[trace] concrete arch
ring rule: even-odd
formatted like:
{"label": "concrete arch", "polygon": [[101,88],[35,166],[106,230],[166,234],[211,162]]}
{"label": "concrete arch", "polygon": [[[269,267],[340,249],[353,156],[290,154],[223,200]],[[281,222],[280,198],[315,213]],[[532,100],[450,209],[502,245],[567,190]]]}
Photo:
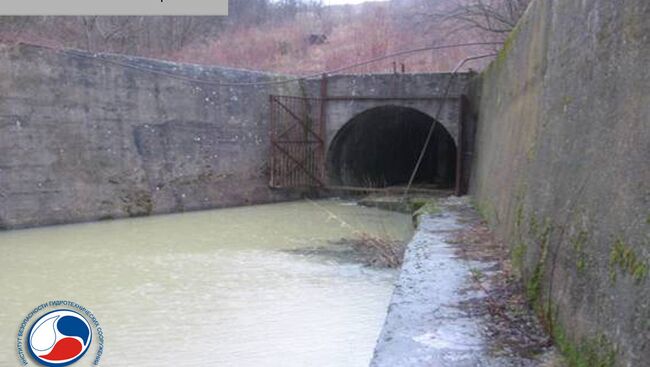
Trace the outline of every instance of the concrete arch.
{"label": "concrete arch", "polygon": [[440,187],[448,188],[454,185],[456,170],[456,145],[453,137],[444,125],[434,120],[430,115],[414,108],[390,104],[370,108],[352,117],[339,128],[329,142],[327,152],[327,163],[328,181],[330,185],[382,187],[407,183],[423,146],[431,124],[435,124],[433,137],[426,148],[425,157],[416,176],[415,181],[420,183],[435,184]]}
{"label": "concrete arch", "polygon": [[326,146],[330,145],[334,137],[343,126],[354,117],[366,111],[374,108],[388,105],[414,109],[433,117],[440,123],[453,138],[457,145],[460,119],[460,98],[456,96],[444,98],[410,98],[396,99],[354,98],[350,99],[346,98],[328,100],[326,111]]}

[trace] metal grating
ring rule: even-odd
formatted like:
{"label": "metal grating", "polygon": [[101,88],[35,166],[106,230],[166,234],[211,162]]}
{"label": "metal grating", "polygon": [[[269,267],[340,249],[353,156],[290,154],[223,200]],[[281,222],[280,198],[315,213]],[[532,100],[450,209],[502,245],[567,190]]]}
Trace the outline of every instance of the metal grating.
{"label": "metal grating", "polygon": [[322,187],[324,180],[324,121],[321,99],[289,96],[270,95],[271,149],[270,186],[274,188],[295,188]]}

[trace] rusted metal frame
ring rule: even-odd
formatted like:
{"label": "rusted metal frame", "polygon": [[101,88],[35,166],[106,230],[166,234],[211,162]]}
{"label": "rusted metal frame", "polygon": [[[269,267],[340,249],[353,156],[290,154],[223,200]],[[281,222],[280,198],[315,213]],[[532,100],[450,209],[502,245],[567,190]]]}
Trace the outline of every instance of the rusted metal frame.
{"label": "rusted metal frame", "polygon": [[[295,101],[297,99],[302,99],[302,97],[289,96],[275,95],[271,95],[271,102],[274,106],[280,103],[280,98],[288,100],[288,101],[291,100]],[[283,136],[287,134],[293,130],[297,125],[295,124],[290,124],[290,126],[285,129],[282,133],[276,135],[279,136]]]}
{"label": "rusted metal frame", "polygon": [[276,138],[275,135],[276,127],[275,129],[276,121],[275,110],[273,102],[274,98],[274,95],[269,95],[270,120],[270,129],[269,136],[271,144],[269,148],[270,150],[270,185],[273,186],[275,185],[275,174],[276,164],[275,145],[274,143]]}
{"label": "rusted metal frame", "polygon": [[323,182],[325,181],[325,174],[326,176],[325,167],[325,159],[326,153],[325,149],[326,133],[326,105],[328,93],[328,84],[327,73],[322,74],[320,89],[320,111],[319,120],[320,134],[322,141],[319,150],[320,155],[318,165],[320,176]]}
{"label": "rusted metal frame", "polygon": [[[300,157],[303,166],[305,166],[307,171],[315,176],[319,176],[315,171],[314,162],[314,149],[311,149],[311,144],[305,143],[293,146],[297,151],[297,157]],[[307,98],[300,98],[298,96],[296,100],[302,102],[300,105],[306,126],[301,133],[304,140],[309,140],[309,132],[315,131],[314,121],[311,117],[312,106],[311,105],[311,99]],[[309,179],[305,179],[304,174],[297,173],[297,181],[294,185],[305,181],[309,181]],[[291,169],[292,174],[298,171],[297,166]]]}
{"label": "rusted metal frame", "polygon": [[302,163],[295,158],[286,150],[281,146],[278,144],[274,142],[273,144],[275,145],[277,149],[281,151],[287,157],[293,161],[299,166],[300,166],[302,170],[321,186],[324,186],[320,179],[319,179],[312,174]]}
{"label": "rusted metal frame", "polygon": [[[270,185],[273,187],[291,187],[306,180],[303,178],[304,174],[296,174],[298,165],[292,162],[296,159],[292,155],[303,156],[300,166],[304,167],[306,162],[309,161],[309,152],[296,151],[296,146],[291,146],[286,149],[284,148],[278,149],[280,140],[278,137],[278,127],[284,119],[285,113],[280,113],[279,107],[282,102],[276,96],[270,95],[272,127],[271,125],[272,142],[271,147],[272,151],[271,162],[271,179]],[[292,106],[298,103],[300,99],[285,97],[286,101],[293,109],[299,106]],[[298,123],[290,123],[290,128],[284,131],[282,135],[288,134]],[[291,111],[286,105],[282,109]],[[312,181],[307,177],[305,177],[307,181]],[[308,146],[313,143],[307,143]]]}
{"label": "rusted metal frame", "polygon": [[[270,97],[271,103],[274,107],[275,106],[279,103],[279,98],[281,98],[289,100],[295,99],[297,97],[287,96],[271,95]],[[277,136],[283,136],[287,134],[292,130],[293,130],[296,125],[294,124],[289,124],[291,125],[282,132],[283,133],[277,134],[275,135]]]}
{"label": "rusted metal frame", "polygon": [[454,193],[456,196],[460,196],[464,194],[463,182],[464,162],[464,152],[465,148],[464,139],[464,125],[467,117],[468,101],[464,96],[461,96],[459,102],[460,102],[458,106],[459,110],[458,133],[457,138],[458,140],[456,152],[456,167],[455,188]]}
{"label": "rusted metal frame", "polygon": [[[305,178],[310,181],[309,177],[300,174],[296,175],[297,172],[302,171],[313,179],[316,176],[311,172],[315,170],[321,170],[320,157],[314,154],[317,150],[311,147],[315,144],[320,144],[316,147],[323,147],[322,140],[292,140],[290,139],[284,140],[274,139],[277,146],[281,143],[288,144],[296,144],[286,148],[280,148],[294,163],[292,168],[283,161],[281,167],[284,171],[280,175],[279,179],[275,180],[276,186],[287,186],[294,187],[300,185],[309,186],[309,183],[303,183]],[[299,97],[293,97],[285,96],[286,102],[293,102],[313,100],[318,100]],[[282,107],[287,112],[292,113],[291,109],[282,103],[276,95],[272,100]],[[298,124],[291,124],[290,128],[286,130],[281,135],[286,134]],[[306,128],[304,133],[309,135],[308,131],[314,134],[312,129]],[[301,122],[301,119],[297,119],[294,113],[292,116],[296,121]],[[321,176],[320,172],[315,172],[316,175]],[[318,180],[321,185],[322,181]]]}
{"label": "rusted metal frame", "polygon": [[[271,95],[270,97],[271,119],[271,175],[270,186],[275,187],[290,186],[294,180],[293,174],[295,170],[288,172],[289,161],[284,157],[285,155],[277,149],[277,143],[279,140],[277,135],[281,120],[283,116],[278,109],[278,99]],[[292,124],[290,125],[294,126],[297,124]]]}
{"label": "rusted metal frame", "polygon": [[[312,155],[315,150],[316,149],[310,149],[309,146],[306,146],[306,149],[304,157],[300,157],[302,158],[301,163],[305,164],[309,159]],[[294,174],[299,168],[303,169],[298,165],[296,164],[286,173],[288,177],[288,175]],[[276,144],[282,143],[277,141],[276,140]],[[296,161],[299,159],[294,157]],[[305,145],[303,144],[302,144],[300,145]]]}
{"label": "rusted metal frame", "polygon": [[[302,166],[296,164],[292,167],[286,172],[286,176],[290,176],[296,174],[294,173],[301,171],[306,171],[304,172],[309,174],[310,170],[306,167],[304,167],[310,157],[307,155],[300,161],[302,164]],[[298,162],[298,158],[294,157],[293,157],[295,162]]]}
{"label": "rusted metal frame", "polygon": [[[281,107],[291,116],[299,123],[310,133],[314,136],[319,140],[322,141],[322,139],[310,128],[308,124],[297,116],[285,105],[277,99],[276,98],[276,103]],[[282,136],[290,129],[286,129],[288,130],[277,136]]]}

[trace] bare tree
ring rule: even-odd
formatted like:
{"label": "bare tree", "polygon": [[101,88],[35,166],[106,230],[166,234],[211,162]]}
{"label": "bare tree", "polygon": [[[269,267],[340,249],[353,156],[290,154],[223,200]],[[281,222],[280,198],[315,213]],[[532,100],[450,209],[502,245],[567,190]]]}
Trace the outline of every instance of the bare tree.
{"label": "bare tree", "polygon": [[502,39],[513,30],[521,16],[522,16],[531,0],[455,0],[453,5],[442,7],[437,7],[426,14],[436,22],[447,23],[452,25],[450,33],[477,31],[486,35],[489,37]]}
{"label": "bare tree", "polygon": [[0,41],[19,41],[82,49],[94,52],[112,52],[157,57],[173,54],[192,44],[208,42],[217,38],[226,28],[243,28],[255,26],[268,22],[280,22],[293,20],[298,13],[305,11],[320,12],[322,5],[321,0],[239,0],[230,2],[229,17],[205,16],[58,16],[0,17]]}

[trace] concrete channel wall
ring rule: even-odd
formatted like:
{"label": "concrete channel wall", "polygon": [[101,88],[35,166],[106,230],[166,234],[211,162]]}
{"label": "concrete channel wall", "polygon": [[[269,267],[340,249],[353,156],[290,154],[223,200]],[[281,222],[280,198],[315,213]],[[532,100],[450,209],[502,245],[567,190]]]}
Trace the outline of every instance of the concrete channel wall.
{"label": "concrete channel wall", "polygon": [[[247,86],[217,86],[186,79],[230,83],[275,82],[296,77],[227,68],[174,63],[121,55],[95,55],[73,50],[57,50],[31,45],[0,45],[0,229],[8,229],[263,203],[299,198],[300,192],[269,189],[269,94],[320,98],[320,80]],[[409,107],[434,115],[440,110],[440,122],[456,137],[459,114],[459,97],[467,88],[471,74],[458,74],[450,84],[450,74],[424,74],[335,75],[329,79],[327,96],[358,96],[385,97],[378,100],[336,100],[327,103],[327,143],[352,118],[365,110],[386,105]],[[449,86],[449,100],[439,109],[441,99],[393,100],[384,98],[397,96],[422,97],[440,96]]]}
{"label": "concrete channel wall", "polygon": [[527,294],[551,329],[556,341],[572,361],[585,361],[582,365],[642,366],[650,361],[650,72],[650,3],[646,0],[611,1],[607,0],[534,0],[497,58],[482,75],[477,91],[479,120],[471,192],[480,210],[498,234],[509,245],[514,265],[523,274],[527,287]]}
{"label": "concrete channel wall", "polygon": [[0,228],[14,228],[183,211],[284,200],[293,197],[285,192],[272,191],[267,187],[268,135],[268,94],[297,94],[300,90],[297,83],[249,87],[217,87],[169,77],[157,73],[164,72],[186,77],[235,83],[280,80],[288,77],[257,72],[172,63],[115,55],[95,55],[72,51],[58,51],[30,45],[2,45],[0,51]]}

